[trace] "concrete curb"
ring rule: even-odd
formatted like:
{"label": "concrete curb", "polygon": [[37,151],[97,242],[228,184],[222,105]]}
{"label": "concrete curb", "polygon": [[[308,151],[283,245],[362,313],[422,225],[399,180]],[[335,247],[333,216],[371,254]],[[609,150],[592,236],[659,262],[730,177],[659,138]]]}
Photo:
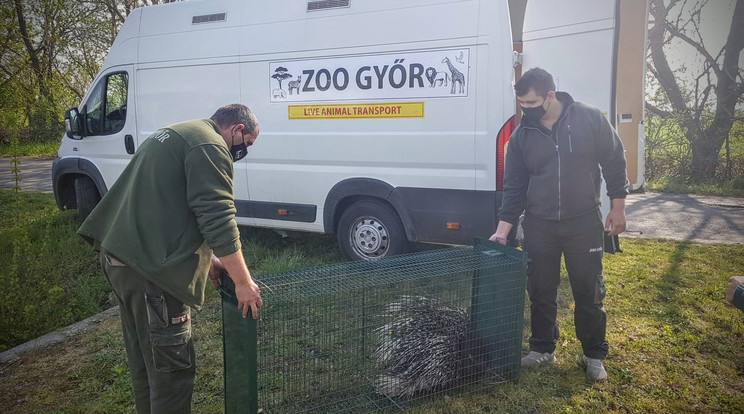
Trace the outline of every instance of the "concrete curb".
{"label": "concrete curb", "polygon": [[4,364],[8,363],[12,363],[23,353],[35,350],[40,348],[58,344],[79,333],[95,328],[103,321],[111,317],[120,316],[119,307],[116,306],[68,326],[49,333],[37,338],[24,343],[1,353],[0,354],[0,363]]}

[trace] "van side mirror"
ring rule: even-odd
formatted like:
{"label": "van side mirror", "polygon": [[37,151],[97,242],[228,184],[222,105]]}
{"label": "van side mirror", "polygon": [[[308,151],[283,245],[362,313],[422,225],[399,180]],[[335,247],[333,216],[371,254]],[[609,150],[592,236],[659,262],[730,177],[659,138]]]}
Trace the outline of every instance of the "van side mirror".
{"label": "van side mirror", "polygon": [[64,116],[66,131],[66,136],[69,138],[79,140],[85,136],[84,131],[84,126],[82,122],[83,116],[79,113],[78,108],[72,108],[65,111],[65,116]]}

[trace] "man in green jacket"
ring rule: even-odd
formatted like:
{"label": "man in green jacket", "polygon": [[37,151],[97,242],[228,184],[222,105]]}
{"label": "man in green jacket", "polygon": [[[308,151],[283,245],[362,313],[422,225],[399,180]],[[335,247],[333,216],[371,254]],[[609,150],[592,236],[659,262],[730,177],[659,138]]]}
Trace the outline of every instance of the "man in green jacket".
{"label": "man in green jacket", "polygon": [[233,196],[233,163],[246,156],[246,149],[257,139],[259,128],[255,115],[245,105],[233,104],[220,107],[211,118],[178,123],[158,130],[142,144],[120,176],[80,227],[78,233],[101,252],[101,264],[120,305],[122,327],[138,413],[189,413],[195,373],[195,355],[191,335],[190,308],[200,309],[204,299],[207,276],[217,286],[219,275],[225,269],[235,284],[239,308],[245,318],[250,310],[254,319],[262,302],[258,286],[253,281],[242,255]]}

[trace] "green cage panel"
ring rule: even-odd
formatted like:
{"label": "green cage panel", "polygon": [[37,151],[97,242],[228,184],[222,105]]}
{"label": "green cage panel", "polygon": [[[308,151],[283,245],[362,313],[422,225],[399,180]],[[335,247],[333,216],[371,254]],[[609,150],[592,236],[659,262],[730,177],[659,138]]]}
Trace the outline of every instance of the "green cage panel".
{"label": "green cage panel", "polygon": [[478,391],[519,377],[527,261],[525,252],[478,238],[473,246],[438,249],[366,262],[351,262],[299,270],[257,278],[264,303],[257,321],[242,318],[237,309],[233,286],[228,277],[223,280],[223,314],[225,393],[226,413],[329,413],[396,412],[412,406]]}

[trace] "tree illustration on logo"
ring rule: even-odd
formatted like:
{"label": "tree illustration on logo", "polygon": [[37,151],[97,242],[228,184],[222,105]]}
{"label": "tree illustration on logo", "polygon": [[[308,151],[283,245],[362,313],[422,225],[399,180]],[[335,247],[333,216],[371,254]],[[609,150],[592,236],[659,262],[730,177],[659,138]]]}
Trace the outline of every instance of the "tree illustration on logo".
{"label": "tree illustration on logo", "polygon": [[277,80],[279,84],[279,89],[283,89],[282,86],[282,81],[292,77],[292,76],[289,72],[288,74],[288,69],[285,68],[280,66],[275,69],[275,73],[271,77]]}

